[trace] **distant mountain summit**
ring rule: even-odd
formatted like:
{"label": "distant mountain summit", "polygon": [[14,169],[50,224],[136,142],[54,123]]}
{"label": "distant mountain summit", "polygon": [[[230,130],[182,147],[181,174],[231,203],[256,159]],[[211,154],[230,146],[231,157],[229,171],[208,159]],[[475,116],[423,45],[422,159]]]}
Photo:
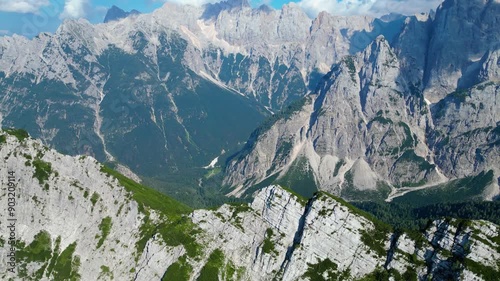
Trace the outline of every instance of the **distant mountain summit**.
{"label": "distant mountain summit", "polygon": [[127,12],[120,8],[114,5],[108,10],[108,11],[105,17],[104,22],[105,23],[122,19],[127,17],[131,15],[136,15],[141,14],[140,12],[134,9],[129,12]]}
{"label": "distant mountain summit", "polygon": [[202,16],[203,19],[217,18],[218,15],[223,11],[229,11],[237,9],[250,8],[251,8],[250,4],[249,4],[248,0],[229,0],[227,1],[223,1],[215,3],[209,3],[204,6],[205,7],[205,11]]}
{"label": "distant mountain summit", "polygon": [[258,7],[258,11],[260,11],[268,13],[272,12],[274,9],[271,7],[265,4],[263,4]]}

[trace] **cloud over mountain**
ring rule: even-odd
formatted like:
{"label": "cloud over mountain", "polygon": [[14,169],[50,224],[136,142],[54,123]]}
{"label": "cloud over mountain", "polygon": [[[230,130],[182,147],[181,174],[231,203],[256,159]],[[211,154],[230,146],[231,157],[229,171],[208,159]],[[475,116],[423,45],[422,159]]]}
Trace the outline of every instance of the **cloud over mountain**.
{"label": "cloud over mountain", "polygon": [[222,0],[180,0],[147,0],[147,2],[167,2],[181,4],[197,6],[200,6],[209,3],[215,3],[220,2],[225,0]]}
{"label": "cloud over mountain", "polygon": [[61,19],[70,18],[79,18],[84,17],[87,15],[87,11],[89,7],[89,5],[88,0],[67,0],[64,6],[64,9],[60,16]]}
{"label": "cloud over mountain", "polygon": [[48,0],[0,0],[0,11],[10,12],[25,13],[34,13],[38,11],[41,7],[46,6],[50,4]]}
{"label": "cloud over mountain", "polygon": [[339,0],[335,1],[327,0],[303,0],[297,3],[312,17],[316,16],[319,12],[324,11],[337,15],[356,15],[360,14],[381,15],[391,13],[400,13],[409,15],[422,12],[426,12],[437,7],[442,1],[440,0],[424,0],[420,1],[400,0]]}

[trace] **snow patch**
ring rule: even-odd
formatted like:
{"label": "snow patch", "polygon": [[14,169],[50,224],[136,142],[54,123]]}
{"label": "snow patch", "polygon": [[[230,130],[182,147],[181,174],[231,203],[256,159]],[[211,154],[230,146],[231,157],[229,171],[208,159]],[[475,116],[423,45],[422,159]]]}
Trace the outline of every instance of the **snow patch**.
{"label": "snow patch", "polygon": [[218,162],[219,156],[217,157],[211,161],[211,162],[208,166],[202,167],[205,169],[211,169],[215,168],[215,166]]}
{"label": "snow patch", "polygon": [[264,106],[266,110],[270,112],[270,113],[274,115],[275,113],[272,109],[272,108],[268,106]]}

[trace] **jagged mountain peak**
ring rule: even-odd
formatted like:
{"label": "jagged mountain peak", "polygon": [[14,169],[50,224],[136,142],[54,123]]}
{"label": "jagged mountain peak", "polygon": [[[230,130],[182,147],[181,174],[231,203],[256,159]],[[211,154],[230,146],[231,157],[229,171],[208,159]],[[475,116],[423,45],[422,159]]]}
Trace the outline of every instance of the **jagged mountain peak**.
{"label": "jagged mountain peak", "polygon": [[250,2],[247,0],[229,0],[225,1],[222,1],[233,7],[242,7],[240,8],[248,7],[246,8],[251,7]]}
{"label": "jagged mountain peak", "polygon": [[376,37],[370,45],[372,46],[364,50],[365,53],[370,51],[377,51],[378,53],[385,52],[391,52],[391,47],[388,41],[383,35],[380,35]]}
{"label": "jagged mountain peak", "polygon": [[263,4],[259,6],[257,10],[260,11],[267,13],[272,13],[270,12],[274,11],[274,9],[268,5],[267,4]]}
{"label": "jagged mountain peak", "polygon": [[204,11],[202,17],[205,20],[217,18],[222,11],[227,11],[231,12],[233,10],[240,10],[246,8],[251,8],[250,4],[249,4],[248,0],[226,0],[228,1],[223,1],[215,3],[209,3],[204,5]]}
{"label": "jagged mountain peak", "polygon": [[[83,29],[89,26],[94,26],[94,25],[90,23],[87,19],[81,18],[77,19],[65,19],[56,32],[57,34],[59,30],[68,31],[78,31],[76,30],[71,30],[72,28],[76,29]],[[80,30],[79,34],[80,33],[84,33]]]}
{"label": "jagged mountain peak", "polygon": [[383,35],[379,35],[362,53],[360,57],[364,60],[362,64],[369,64],[367,63],[375,64],[374,67],[380,68],[384,67],[388,67],[400,70],[399,69],[399,63],[397,57],[394,52],[387,39]]}
{"label": "jagged mountain peak", "polygon": [[108,9],[108,12],[111,12],[109,11],[113,12],[117,11],[118,12],[124,12],[122,13],[126,12],[124,10],[120,8],[115,5],[112,5],[111,8]]}
{"label": "jagged mountain peak", "polygon": [[114,5],[107,11],[107,12],[103,22],[106,23],[113,21],[116,21],[127,17],[132,15],[136,15],[140,14],[140,12],[134,9],[129,12],[127,12],[120,8]]}

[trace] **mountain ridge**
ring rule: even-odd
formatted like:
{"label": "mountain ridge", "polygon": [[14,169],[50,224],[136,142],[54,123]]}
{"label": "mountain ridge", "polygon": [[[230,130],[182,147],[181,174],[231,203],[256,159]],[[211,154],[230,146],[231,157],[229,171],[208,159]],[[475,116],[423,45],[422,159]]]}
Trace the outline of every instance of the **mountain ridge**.
{"label": "mountain ridge", "polygon": [[[193,280],[205,278],[212,280],[267,280],[274,277],[289,280],[301,279],[310,280],[318,276],[356,280],[378,276],[402,278],[461,276],[466,279],[474,278],[488,280],[499,268],[498,261],[498,225],[484,221],[437,220],[428,225],[425,234],[403,233],[394,238],[389,227],[338,198],[321,192],[308,201],[277,186],[269,186],[257,192],[251,204],[224,205],[214,210],[192,210],[154,191],[139,185],[103,166],[90,157],[77,157],[65,156],[45,147],[38,141],[33,140],[25,133],[10,130],[6,133],[0,131],[0,154],[6,161],[2,162],[2,171],[14,171],[19,195],[17,206],[24,208],[16,213],[18,231],[16,235],[19,272],[15,275],[3,272],[5,278],[22,278],[26,280],[47,280],[71,278],[75,280],[103,279],[166,280]],[[7,241],[6,232],[0,232],[2,245]],[[5,253],[5,248],[1,247],[0,252]]]}

